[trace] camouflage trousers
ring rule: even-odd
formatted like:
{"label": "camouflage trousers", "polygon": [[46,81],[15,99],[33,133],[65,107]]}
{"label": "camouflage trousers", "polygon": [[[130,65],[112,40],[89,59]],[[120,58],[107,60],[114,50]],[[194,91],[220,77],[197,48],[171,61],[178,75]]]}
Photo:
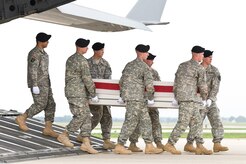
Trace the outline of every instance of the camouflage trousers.
{"label": "camouflage trousers", "polygon": [[202,136],[202,120],[199,111],[201,105],[199,103],[195,102],[180,102],[179,105],[179,113],[178,120],[173,130],[170,135],[169,140],[168,138],[168,143],[173,144],[175,144],[178,140],[180,137],[182,133],[184,133],[191,121],[195,123],[190,127],[190,136],[192,136],[196,141],[196,143],[200,143],[203,144],[204,142]]}
{"label": "camouflage trousers", "polygon": [[91,118],[89,106],[89,102],[87,98],[68,98],[68,99],[70,110],[73,115],[73,117],[69,124],[66,127],[66,131],[67,129],[68,133],[73,133],[79,130],[80,130],[80,136],[85,137],[90,137],[91,133]]}
{"label": "camouflage trousers", "polygon": [[132,101],[127,101],[126,104],[126,108],[125,119],[118,138],[118,143],[124,145],[130,136],[135,130],[135,129],[139,129],[136,127],[139,127],[140,133],[146,143],[150,143],[153,142],[152,132],[150,116],[149,115],[147,106],[146,102]]}
{"label": "camouflage trousers", "polygon": [[25,112],[29,118],[31,118],[42,111],[44,111],[45,117],[45,121],[49,121],[53,122],[54,120],[55,112],[56,108],[56,104],[54,100],[52,90],[50,86],[39,86],[40,92],[40,94],[33,94],[31,89],[31,91],[34,103],[28,108]]}
{"label": "camouflage trousers", "polygon": [[[224,136],[224,130],[222,122],[220,118],[220,112],[216,104],[216,102],[213,102],[210,107],[206,108],[201,108],[200,111],[201,117],[203,122],[207,115],[209,121],[212,128],[211,130],[213,138],[213,141],[214,143],[221,142]],[[194,139],[189,133],[187,137],[187,141],[190,143],[193,143]],[[190,126],[192,126],[193,122],[192,121]]]}
{"label": "camouflage trousers", "polygon": [[[154,140],[155,143],[160,142],[161,142],[162,138],[162,129],[161,124],[159,118],[159,113],[158,108],[148,108],[149,115],[151,120],[152,128],[152,133]],[[138,142],[138,139],[140,135],[139,127],[137,127],[137,128],[134,132],[130,137],[129,140],[130,142],[134,143]]]}
{"label": "camouflage trousers", "polygon": [[112,126],[112,118],[111,113],[110,106],[94,105],[90,105],[90,111],[93,116],[91,118],[92,125],[91,126],[92,131],[98,124],[100,121],[101,126],[102,134],[103,139],[110,139],[111,132]]}

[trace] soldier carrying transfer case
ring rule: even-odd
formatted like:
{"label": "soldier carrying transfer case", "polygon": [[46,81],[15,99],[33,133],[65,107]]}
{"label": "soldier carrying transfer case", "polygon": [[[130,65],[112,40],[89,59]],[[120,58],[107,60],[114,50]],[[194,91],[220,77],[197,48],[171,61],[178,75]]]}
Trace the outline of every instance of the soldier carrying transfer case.
{"label": "soldier carrying transfer case", "polygon": [[[154,107],[149,107],[148,110],[150,117],[152,125],[152,134],[154,139],[155,145],[156,143],[157,148],[162,149],[164,150],[164,146],[161,141],[162,139],[162,129],[161,124],[159,118],[159,113],[158,108]],[[142,152],[142,151],[138,146],[137,148],[136,144],[140,135],[139,130],[139,128],[130,136],[129,141],[131,142],[129,148],[128,146],[128,150],[130,150],[133,152]],[[146,60],[143,61],[150,67],[151,71],[154,81],[161,81],[160,77],[158,73],[155,69],[152,68],[153,62],[156,55],[149,53],[149,54]]]}
{"label": "soldier carrying transfer case", "polygon": [[[212,60],[213,51],[207,50],[204,51],[204,56],[203,61],[201,64],[205,69],[206,70],[206,74],[208,89],[208,96],[206,102],[206,106],[200,110],[200,112],[202,120],[204,120],[207,116],[211,125],[212,129],[211,129],[213,137],[214,146],[213,147],[213,151],[215,152],[224,151],[228,151],[228,147],[222,146],[221,143],[222,140],[224,135],[224,130],[222,122],[220,118],[220,111],[216,105],[217,95],[219,91],[219,89],[221,78],[219,70],[214,66],[211,64]],[[187,137],[187,144],[185,145],[184,150],[190,152],[194,152],[195,148],[193,146],[194,137],[189,133]]]}
{"label": "soldier carrying transfer case", "polygon": [[[115,148],[115,144],[110,141],[110,137],[112,126],[112,118],[111,113],[110,106],[98,105],[89,105],[90,109],[90,111],[93,115],[91,119],[92,125],[92,130],[97,126],[100,121],[101,126],[103,141],[104,139],[103,148],[106,149],[113,149]],[[90,68],[90,72],[93,79],[111,79],[112,72],[109,64],[103,57],[102,59],[104,52],[104,48],[105,44],[103,43],[97,42],[93,44],[92,48],[94,52],[94,55],[90,58],[88,59],[88,63]],[[79,142],[80,141],[82,139],[78,138]]]}
{"label": "soldier carrying transfer case", "polygon": [[[153,141],[152,133],[151,122],[147,106],[147,102],[154,104],[154,92],[153,79],[152,75],[148,66],[143,60],[147,58],[148,56],[149,45],[144,45],[140,44],[135,47],[137,58],[127,64],[122,72],[122,75],[119,82],[120,86],[120,95],[122,100],[126,102],[126,109],[125,120],[121,129],[120,134],[118,138],[118,143],[115,148],[115,153],[120,154],[131,154],[132,152],[131,150],[127,150],[124,146],[127,140],[137,127],[139,125],[140,132],[146,144],[145,151],[146,154],[157,154],[162,152],[163,150],[154,147],[152,143]],[[145,92],[147,95],[148,100],[146,102]]]}
{"label": "soldier carrying transfer case", "polygon": [[194,125],[190,127],[191,131],[191,135],[195,138],[197,146],[195,152],[197,155],[202,154],[210,155],[213,152],[211,150],[207,150],[203,145],[204,142],[202,136],[202,120],[199,111],[200,107],[202,103],[201,99],[197,92],[198,89],[203,101],[207,100],[207,96],[208,90],[207,92],[206,75],[205,70],[199,63],[203,58],[203,54],[205,49],[199,46],[194,46],[191,51],[192,55],[192,59],[188,61],[184,62],[180,64],[175,75],[174,86],[174,90],[173,88],[175,98],[179,105],[179,113],[178,120],[173,130],[170,135],[167,143],[164,147],[165,151],[169,152],[173,154],[181,154],[181,152],[177,150],[174,145],[178,140],[180,136],[186,129],[192,120],[194,121]]}
{"label": "soldier carrying transfer case", "polygon": [[93,102],[98,102],[98,98],[95,92],[95,85],[91,77],[88,63],[86,59],[83,55],[87,52],[89,43],[90,41],[82,38],[78,38],[75,43],[76,47],[76,52],[68,58],[66,62],[65,83],[65,95],[68,101],[70,110],[73,115],[73,117],[69,124],[65,127],[65,131],[57,137],[57,140],[63,144],[68,147],[72,147],[74,146],[69,139],[69,134],[73,133],[80,130],[79,136],[82,138],[82,142],[80,149],[94,155],[99,152],[93,148],[90,143],[91,129],[91,119],[89,105],[89,97],[90,95]]}
{"label": "soldier carrying transfer case", "polygon": [[56,105],[54,101],[51,86],[48,68],[49,64],[49,56],[44,50],[47,46],[49,42],[48,41],[52,36],[45,33],[41,32],[36,35],[36,46],[29,52],[28,57],[28,86],[31,90],[32,95],[34,102],[24,113],[25,114],[20,115],[16,118],[16,122],[21,130],[25,131],[29,130],[26,124],[26,119],[31,118],[42,111],[44,111],[45,115],[45,127],[43,130],[43,135],[45,135],[53,137],[57,137],[59,135],[54,131],[52,129],[52,124],[54,120],[55,110]]}

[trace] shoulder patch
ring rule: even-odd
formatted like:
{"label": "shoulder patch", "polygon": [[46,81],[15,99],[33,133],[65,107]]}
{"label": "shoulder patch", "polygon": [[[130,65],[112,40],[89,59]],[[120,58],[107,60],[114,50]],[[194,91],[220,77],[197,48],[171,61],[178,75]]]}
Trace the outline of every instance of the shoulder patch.
{"label": "shoulder patch", "polygon": [[30,61],[31,63],[32,61],[32,63],[36,61],[36,60],[33,56]]}
{"label": "shoulder patch", "polygon": [[219,74],[218,79],[220,82],[221,80],[221,76]]}

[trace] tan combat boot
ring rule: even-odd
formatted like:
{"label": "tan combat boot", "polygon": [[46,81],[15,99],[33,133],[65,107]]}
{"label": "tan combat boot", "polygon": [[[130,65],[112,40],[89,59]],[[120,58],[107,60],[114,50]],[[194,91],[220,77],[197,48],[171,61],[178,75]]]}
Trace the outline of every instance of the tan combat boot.
{"label": "tan combat boot", "polygon": [[187,142],[185,146],[184,147],[184,151],[193,153],[197,150],[196,149],[193,145],[193,144]]}
{"label": "tan combat boot", "polygon": [[132,151],[131,150],[127,150],[124,146],[120,144],[116,144],[114,151],[114,153],[119,154],[132,154]]}
{"label": "tan combat boot", "polygon": [[77,137],[77,141],[82,143],[83,141],[83,137],[79,135]]}
{"label": "tan combat boot", "polygon": [[43,130],[43,135],[50,136],[56,138],[57,138],[59,134],[54,131],[53,132],[52,126],[52,122],[50,121],[46,121],[45,124],[45,128]]}
{"label": "tan combat boot", "polygon": [[228,147],[222,146],[221,143],[217,142],[219,143],[214,143],[213,150],[214,152],[227,151],[229,150]]}
{"label": "tan combat boot", "polygon": [[15,120],[21,130],[26,131],[30,130],[29,129],[26,124],[27,114],[25,113],[23,114],[22,114],[18,116],[17,116]]}
{"label": "tan combat boot", "polygon": [[201,144],[197,144],[197,146],[195,152],[196,155],[204,155],[202,154],[206,155],[210,155],[213,154],[212,150],[208,150]]}
{"label": "tan combat boot", "polygon": [[157,148],[162,149],[164,152],[164,146],[161,142],[161,141],[157,142],[156,143]]}
{"label": "tan combat boot", "polygon": [[172,154],[176,155],[180,155],[181,153],[181,151],[176,150],[175,146],[169,143],[168,143],[165,145],[164,146],[165,151],[170,152]]}
{"label": "tan combat boot", "polygon": [[89,153],[90,154],[96,154],[99,152],[93,148],[90,143],[90,139],[87,137],[83,137],[83,140],[82,138],[83,142],[80,147],[81,150]]}
{"label": "tan combat boot", "polygon": [[152,143],[146,143],[145,152],[145,154],[159,154],[163,152],[163,150],[158,148],[154,147]]}
{"label": "tan combat boot", "polygon": [[58,135],[57,140],[63,144],[65,145],[63,146],[70,147],[72,147],[70,148],[74,147],[74,144],[72,144],[68,137],[69,136],[67,131],[62,132],[64,133]]}
{"label": "tan combat boot", "polygon": [[136,143],[130,143],[129,148],[128,146],[128,150],[131,150],[133,152],[143,152],[143,150],[136,146]]}
{"label": "tan combat boot", "polygon": [[109,140],[111,139],[105,139],[103,144],[103,148],[106,149],[114,149],[115,148],[115,144],[114,143]]}

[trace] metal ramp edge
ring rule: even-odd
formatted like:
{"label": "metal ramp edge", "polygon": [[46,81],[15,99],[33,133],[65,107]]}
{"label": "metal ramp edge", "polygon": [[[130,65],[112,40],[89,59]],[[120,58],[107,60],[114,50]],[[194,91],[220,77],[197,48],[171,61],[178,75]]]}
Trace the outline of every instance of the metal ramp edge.
{"label": "metal ramp edge", "polygon": [[[88,154],[79,149],[81,143],[76,140],[77,133],[70,135],[70,141],[76,146],[73,148],[69,148],[65,147],[54,138],[42,135],[42,130],[44,127],[44,122],[34,118],[27,119],[27,126],[31,129],[27,132],[20,131],[15,121],[16,116],[20,114],[19,112],[12,110],[7,111],[7,110],[0,109],[0,163],[8,163],[24,161],[31,160],[35,160],[47,158],[52,158],[66,156],[72,156],[84,154]],[[103,146],[103,139],[91,136],[91,143],[94,148],[99,151],[103,151],[107,152],[107,150],[103,149],[102,144]],[[61,133],[64,131],[64,127],[54,124],[53,128],[56,132]]]}

